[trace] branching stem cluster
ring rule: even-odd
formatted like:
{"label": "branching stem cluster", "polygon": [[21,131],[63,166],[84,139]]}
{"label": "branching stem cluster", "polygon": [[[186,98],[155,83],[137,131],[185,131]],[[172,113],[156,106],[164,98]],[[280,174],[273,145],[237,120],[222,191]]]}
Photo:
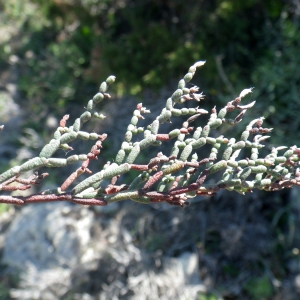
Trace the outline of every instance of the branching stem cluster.
{"label": "branching stem cluster", "polygon": [[[81,166],[64,180],[60,187],[29,196],[18,196],[0,195],[0,202],[19,205],[28,203],[66,201],[84,205],[98,205],[103,206],[113,202],[129,199],[141,203],[165,202],[171,205],[185,206],[189,204],[188,199],[198,196],[211,196],[221,189],[226,189],[244,194],[258,188],[269,192],[300,185],[299,161],[300,149],[295,146],[288,148],[284,146],[273,148],[270,154],[264,157],[259,157],[259,151],[265,146],[261,143],[270,138],[266,134],[271,132],[273,128],[262,128],[264,117],[251,121],[246,127],[238,141],[234,138],[228,139],[222,135],[218,136],[216,129],[223,124],[234,125],[241,122],[247,110],[252,108],[256,101],[245,105],[241,104],[242,99],[251,92],[253,88],[245,89],[217,113],[215,106],[211,111],[207,124],[202,127],[191,127],[199,116],[210,113],[198,107],[178,109],[177,105],[190,101],[200,102],[204,97],[197,86],[187,87],[187,83],[193,78],[197,68],[202,66],[205,62],[199,61],[189,68],[188,73],[178,82],[178,87],[166,103],[160,114],[146,129],[137,126],[140,119],[145,119],[144,115],[150,112],[141,103],[137,105],[127,129],[122,143],[113,163],[107,162],[99,172],[93,174],[88,167],[91,162],[97,159],[107,135],[86,132],[82,130],[83,124],[92,118],[105,119],[105,116],[96,110],[96,105],[103,100],[111,98],[107,92],[108,88],[115,80],[115,76],[109,76],[100,86],[99,92],[88,103],[85,111],[71,126],[67,126],[69,115],[64,115],[51,141],[43,147],[38,157],[33,158],[19,166],[15,166],[0,175],[0,190],[5,191],[27,190],[42,180],[49,174],[45,173],[40,175],[35,171],[42,167],[67,167],[67,165],[81,161]],[[96,140],[88,154],[76,154],[63,158],[52,157],[58,149],[74,150],[69,144],[77,138],[84,140]],[[141,152],[148,147],[156,147],[172,141],[173,148],[168,155],[160,152],[144,164],[136,164],[135,162]],[[179,129],[174,129],[167,133],[160,131],[162,123],[170,122],[172,118],[190,115]],[[120,183],[120,176],[132,170],[138,171],[139,175],[128,185]],[[217,182],[208,184],[207,177],[218,172],[223,174]],[[142,133],[144,138],[134,141],[134,136]],[[234,118],[227,118],[227,114],[238,111]],[[24,178],[20,176],[29,171],[34,174]],[[202,151],[204,145],[210,145],[210,151]],[[250,155],[241,158],[241,150]],[[84,173],[88,177],[79,181]],[[109,180],[110,184],[105,184]]]}

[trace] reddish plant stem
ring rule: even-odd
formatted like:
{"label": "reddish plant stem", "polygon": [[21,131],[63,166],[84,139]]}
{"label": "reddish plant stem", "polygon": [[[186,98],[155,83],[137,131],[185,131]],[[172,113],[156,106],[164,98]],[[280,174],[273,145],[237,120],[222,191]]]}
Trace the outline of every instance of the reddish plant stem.
{"label": "reddish plant stem", "polygon": [[51,194],[47,195],[37,194],[25,197],[23,196],[14,197],[12,196],[0,196],[0,203],[5,203],[12,204],[21,205],[29,203],[42,203],[60,201],[68,201],[80,204],[87,205],[96,205],[103,206],[107,205],[107,203],[104,199],[100,198],[93,198],[87,199],[83,198],[75,197],[70,193],[67,193],[63,194]]}

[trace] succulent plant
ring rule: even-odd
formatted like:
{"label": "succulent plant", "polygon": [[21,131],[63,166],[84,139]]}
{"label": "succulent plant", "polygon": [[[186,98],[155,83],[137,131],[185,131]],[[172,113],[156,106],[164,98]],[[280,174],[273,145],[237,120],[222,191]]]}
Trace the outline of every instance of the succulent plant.
{"label": "succulent plant", "polygon": [[[198,67],[204,66],[205,61],[199,61],[189,68],[188,73],[179,81],[177,89],[167,100],[160,114],[146,128],[138,127],[138,123],[149,111],[141,103],[137,105],[127,129],[122,143],[113,163],[107,162],[100,171],[93,174],[88,167],[92,160],[97,159],[107,135],[83,131],[81,126],[92,118],[103,120],[105,116],[96,111],[96,104],[112,97],[107,92],[108,88],[115,80],[115,76],[109,76],[100,86],[99,92],[87,103],[86,110],[71,126],[67,126],[69,115],[63,117],[50,142],[44,146],[39,155],[18,166],[13,167],[0,175],[1,191],[26,190],[46,177],[47,173],[40,174],[36,172],[28,178],[20,178],[21,174],[44,167],[66,167],[71,164],[82,160],[81,166],[74,172],[57,188],[28,196],[14,196],[0,195],[0,202],[20,205],[28,203],[55,201],[70,201],[78,204],[103,206],[113,202],[129,199],[146,205],[155,202],[166,202],[171,205],[185,206],[189,204],[188,200],[197,196],[210,196],[222,189],[238,192],[244,194],[255,189],[274,191],[300,184],[299,160],[300,148],[283,146],[272,148],[271,153],[264,157],[259,156],[264,141],[270,137],[266,134],[271,132],[273,128],[263,128],[263,117],[251,121],[242,133],[239,140],[221,135],[217,137],[217,128],[225,123],[231,125],[240,123],[247,110],[254,106],[255,101],[245,105],[241,104],[242,99],[252,92],[252,88],[245,89],[235,98],[218,111],[213,106],[206,126],[193,128],[192,123],[200,116],[209,112],[198,107],[190,108],[177,108],[178,104],[182,104],[188,101],[201,102],[204,96],[195,85],[187,88],[187,83],[191,81]],[[88,154],[71,155],[66,158],[57,158],[53,157],[57,149],[74,150],[69,144],[76,139],[96,141]],[[134,164],[137,158],[146,148],[158,146],[163,143],[172,143],[173,147],[170,153],[158,153],[155,157],[151,157],[143,164]],[[160,132],[160,125],[176,117],[186,118],[181,128],[172,130],[167,133]],[[129,172],[136,169],[139,173],[129,185],[118,182],[121,175]],[[209,176],[219,171],[221,179],[213,183],[207,183]],[[241,157],[241,151],[244,147],[249,153],[249,157]],[[89,176],[78,183],[74,184],[84,172]],[[143,138],[134,140],[136,134],[143,134]],[[225,117],[232,112],[236,116],[231,119]],[[210,151],[202,146],[210,144]],[[110,179],[110,184],[102,186]]]}

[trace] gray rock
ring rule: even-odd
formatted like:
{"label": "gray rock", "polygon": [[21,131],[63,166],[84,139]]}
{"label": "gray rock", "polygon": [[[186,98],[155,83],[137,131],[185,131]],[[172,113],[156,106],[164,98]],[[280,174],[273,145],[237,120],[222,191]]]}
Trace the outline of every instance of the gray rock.
{"label": "gray rock", "polygon": [[88,244],[90,240],[90,230],[93,220],[93,213],[85,207],[77,206],[73,206],[67,203],[49,203],[45,204],[31,205],[24,208],[11,224],[6,234],[3,259],[5,263],[20,270],[26,270],[28,264],[39,270],[58,267],[66,267],[71,268],[80,262],[88,250]]}

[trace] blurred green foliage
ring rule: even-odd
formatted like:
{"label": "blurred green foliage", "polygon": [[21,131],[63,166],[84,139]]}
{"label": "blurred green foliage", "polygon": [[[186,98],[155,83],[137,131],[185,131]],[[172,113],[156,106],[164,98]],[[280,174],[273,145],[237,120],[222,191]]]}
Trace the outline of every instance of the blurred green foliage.
{"label": "blurred green foliage", "polygon": [[[285,124],[292,119],[295,128],[299,125],[300,119],[296,113],[299,90],[299,35],[298,25],[299,17],[292,1],[268,0],[262,2],[258,0],[198,1],[187,0],[183,2],[178,0],[161,1],[153,0],[140,1],[126,0],[55,0],[43,1],[39,0],[7,1],[2,0],[0,4],[2,8],[0,26],[6,33],[0,40],[0,63],[5,63],[11,55],[17,55],[19,59],[18,88],[26,102],[25,108],[29,107],[34,116],[33,121],[37,121],[51,112],[55,114],[77,103],[82,104],[95,90],[97,85],[109,72],[117,76],[117,94],[121,95],[125,93],[140,94],[145,86],[158,89],[184,73],[186,66],[200,59],[209,60],[202,75],[194,80],[197,85],[200,81],[205,94],[217,101],[227,95],[232,97],[244,87],[255,86],[258,92],[260,107],[266,116],[270,116],[270,123],[280,123],[281,135],[285,130]],[[215,62],[217,57],[222,58],[219,68]],[[221,75],[222,70],[229,81]]]}
{"label": "blurred green foliage", "polygon": [[247,291],[251,297],[251,299],[258,300],[270,299],[272,295],[273,291],[272,285],[269,278],[265,275],[265,276],[258,278],[252,278],[246,283],[244,287]]}
{"label": "blurred green foliage", "polygon": [[18,273],[13,274],[9,271],[9,267],[6,265],[1,263],[0,266],[0,299],[3,300],[8,300],[12,299],[10,295],[10,289],[12,288],[16,288],[18,284],[20,281],[20,277]]}
{"label": "blurred green foliage", "polygon": [[0,215],[6,212],[10,209],[10,206],[4,203],[1,203],[0,206]]}
{"label": "blurred green foliage", "polygon": [[9,294],[9,290],[5,285],[0,282],[0,295],[1,299],[6,300],[10,299]]}
{"label": "blurred green foliage", "polygon": [[199,296],[199,300],[220,300],[218,299],[223,300],[222,298],[218,298],[217,296],[211,294],[207,295],[202,294],[202,295]]}
{"label": "blurred green foliage", "polygon": [[277,138],[272,137],[276,144],[297,144],[300,136],[298,132],[300,127],[299,109],[300,109],[300,51],[300,32],[294,22],[288,19],[287,13],[282,13],[280,18],[273,28],[271,28],[268,37],[269,46],[267,49],[266,54],[258,59],[259,64],[252,74],[252,80],[257,83],[256,86],[259,94],[257,99],[263,99],[257,103],[260,108],[265,110],[264,113],[268,123],[272,127],[276,129],[276,133]]}

